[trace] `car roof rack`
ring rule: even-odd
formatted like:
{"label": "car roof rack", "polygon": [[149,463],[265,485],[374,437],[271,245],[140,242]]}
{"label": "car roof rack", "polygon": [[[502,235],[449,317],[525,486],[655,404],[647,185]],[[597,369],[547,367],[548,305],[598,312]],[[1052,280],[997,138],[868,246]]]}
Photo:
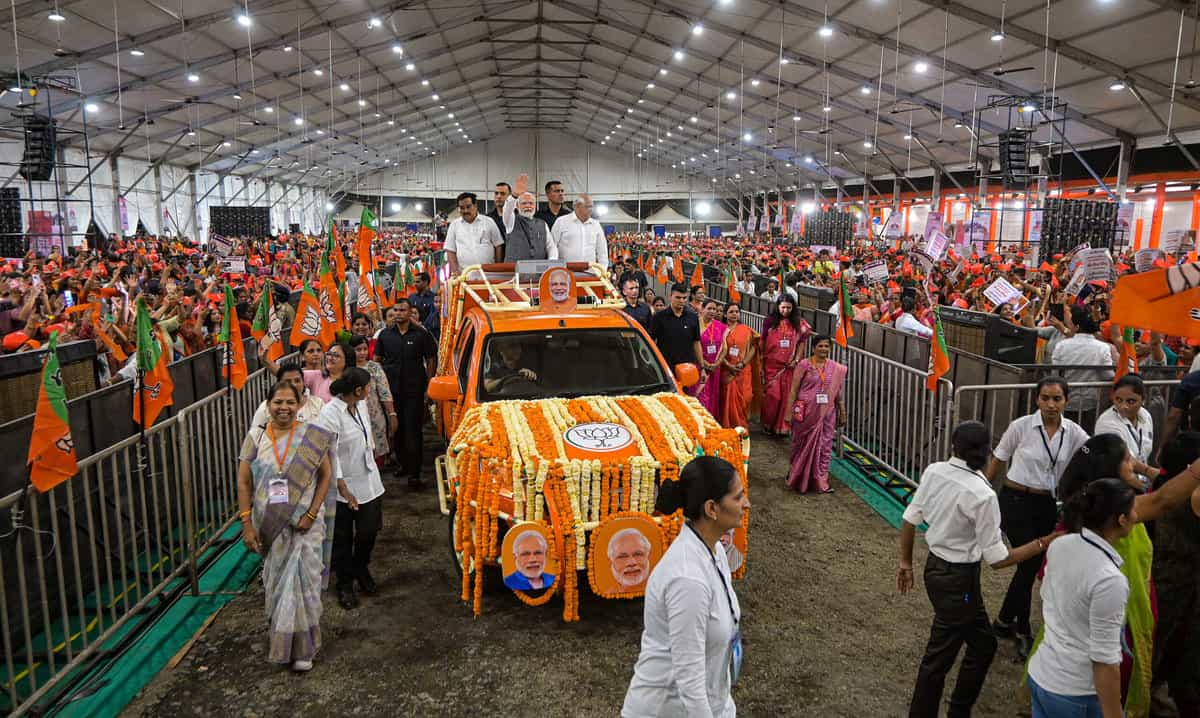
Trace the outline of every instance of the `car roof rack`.
{"label": "car roof rack", "polygon": [[[456,312],[459,317],[474,305],[487,312],[529,311],[538,309],[537,289],[541,275],[520,274],[518,265],[513,263],[471,265],[450,281],[450,299],[453,310],[460,301],[462,309]],[[574,274],[577,298],[589,300],[576,305],[578,310],[590,310],[621,307],[625,304],[608,278],[606,268],[594,263],[572,262],[564,266]]]}

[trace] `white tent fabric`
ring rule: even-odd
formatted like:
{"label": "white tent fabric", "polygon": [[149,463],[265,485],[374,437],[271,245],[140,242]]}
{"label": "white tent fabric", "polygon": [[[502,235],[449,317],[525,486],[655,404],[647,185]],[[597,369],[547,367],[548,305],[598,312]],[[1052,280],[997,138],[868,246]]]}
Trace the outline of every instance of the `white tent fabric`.
{"label": "white tent fabric", "polygon": [[593,214],[602,225],[617,225],[621,226],[628,225],[632,226],[637,224],[637,219],[633,216],[627,213],[616,203],[607,204],[607,212],[602,216]]}
{"label": "white tent fabric", "polygon": [[651,215],[644,221],[647,226],[662,225],[679,225],[698,224],[700,220],[694,221],[680,214],[668,205],[664,205],[661,209]]}

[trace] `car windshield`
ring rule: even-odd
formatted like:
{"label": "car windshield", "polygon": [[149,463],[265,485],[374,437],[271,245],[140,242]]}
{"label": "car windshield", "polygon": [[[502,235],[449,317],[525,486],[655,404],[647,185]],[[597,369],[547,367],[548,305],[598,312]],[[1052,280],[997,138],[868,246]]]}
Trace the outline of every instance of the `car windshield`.
{"label": "car windshield", "polygon": [[651,347],[640,333],[633,329],[558,330],[490,335],[484,347],[479,396],[480,401],[597,395],[646,394],[673,390],[673,384]]}

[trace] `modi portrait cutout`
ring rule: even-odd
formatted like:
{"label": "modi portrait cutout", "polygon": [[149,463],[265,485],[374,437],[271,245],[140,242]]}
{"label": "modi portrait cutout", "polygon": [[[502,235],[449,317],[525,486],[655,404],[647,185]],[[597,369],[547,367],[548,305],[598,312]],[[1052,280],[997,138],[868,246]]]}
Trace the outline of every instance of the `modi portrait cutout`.
{"label": "modi portrait cutout", "polygon": [[665,550],[662,532],[649,516],[623,516],[607,520],[593,532],[590,549],[591,563],[589,569],[589,580],[594,592],[601,597],[612,598],[639,596],[644,594],[647,582],[654,567],[661,558]]}
{"label": "modi portrait cutout", "polygon": [[552,556],[547,528],[541,524],[533,522],[523,522],[515,525],[506,533],[502,545],[500,558],[504,585],[511,590],[538,590],[550,588],[556,579],[558,572],[557,559]]}

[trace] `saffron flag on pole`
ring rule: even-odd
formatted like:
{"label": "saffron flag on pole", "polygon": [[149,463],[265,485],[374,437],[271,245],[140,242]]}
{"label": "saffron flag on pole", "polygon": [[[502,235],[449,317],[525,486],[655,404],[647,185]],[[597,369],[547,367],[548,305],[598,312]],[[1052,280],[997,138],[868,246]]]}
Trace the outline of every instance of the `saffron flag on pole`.
{"label": "saffron flag on pole", "polygon": [[365,271],[373,271],[374,265],[372,250],[372,243],[377,236],[376,224],[377,220],[375,215],[370,208],[364,206],[361,215],[357,241],[357,252],[360,274]]}
{"label": "saffron flag on pole", "polygon": [[60,365],[57,355],[57,342],[58,332],[52,332],[48,344],[47,356],[43,368],[27,461],[30,467],[30,478],[33,485],[39,492],[44,492],[69,479],[77,472],[77,460],[69,425],[69,416]]}
{"label": "saffron flag on pole", "polygon": [[343,329],[342,300],[339,291],[339,287],[335,284],[327,253],[322,259],[320,270],[317,295],[319,308],[321,316],[321,325],[319,337],[323,347],[328,348],[336,339],[336,334]]}
{"label": "saffron flag on pole", "polygon": [[258,307],[252,325],[251,333],[265,352],[268,359],[273,362],[278,360],[283,355],[282,332],[281,320],[273,307],[273,298],[270,285],[265,285],[262,291]]}
{"label": "saffron flag on pole", "polygon": [[372,276],[374,283],[377,300],[381,311],[390,308],[393,304],[391,287],[388,285],[386,273],[381,270],[376,270]]}
{"label": "saffron flag on pole", "polygon": [[333,263],[334,278],[339,286],[344,285],[345,281],[346,273],[345,259],[337,232],[335,222],[331,216],[329,226],[329,232],[326,247],[326,254]]}
{"label": "saffron flag on pole", "polygon": [[682,283],[685,279],[681,256],[677,251],[673,259],[673,279],[677,282]]}
{"label": "saffron flag on pole", "polygon": [[235,300],[231,286],[226,285],[225,289],[222,327],[218,336],[218,340],[222,347],[222,367],[229,384],[238,390],[242,389],[246,381],[248,374],[244,350],[244,344],[237,315],[235,311]]}
{"label": "saffron flag on pole", "polygon": [[697,286],[704,287],[703,272],[703,266],[699,258],[697,258],[693,271],[690,278],[690,286]]}
{"label": "saffron flag on pole", "polygon": [[933,308],[934,326],[934,334],[931,341],[929,367],[926,386],[929,391],[936,391],[939,379],[950,371],[950,359],[944,336],[943,327],[940,317],[939,308],[936,304]]}
{"label": "saffron flag on pole", "polygon": [[1191,263],[1168,268],[1122,276],[1117,281],[1110,309],[1110,319],[1114,324],[1141,328],[1167,335],[1200,339],[1200,263]]}
{"label": "saffron flag on pole", "polygon": [[320,304],[317,295],[309,285],[305,282],[298,304],[296,313],[289,340],[292,347],[298,347],[306,338],[321,341],[322,317]]}
{"label": "saffron flag on pole", "polygon": [[1138,373],[1139,367],[1135,344],[1135,333],[1132,327],[1126,326],[1122,331],[1119,356],[1114,375],[1114,382],[1130,372]]}
{"label": "saffron flag on pole", "polygon": [[726,285],[731,303],[740,304],[741,294],[737,287],[738,282],[738,278],[736,270],[736,265],[731,262],[726,271]]}
{"label": "saffron flag on pole", "polygon": [[163,340],[161,329],[156,330],[143,301],[139,298],[137,302],[136,327],[137,344],[136,351],[136,362],[141,381],[134,391],[133,420],[146,429],[151,428],[162,410],[173,403],[173,382],[168,367],[168,360],[171,351],[169,342]]}
{"label": "saffron flag on pole", "polygon": [[356,302],[358,311],[369,315],[377,309],[376,294],[372,273],[363,270],[360,264],[360,271]]}
{"label": "saffron flag on pole", "polygon": [[838,326],[836,332],[835,341],[843,348],[847,347],[848,339],[854,336],[852,323],[853,317],[853,309],[845,285],[844,276],[839,273],[837,299],[839,310]]}

